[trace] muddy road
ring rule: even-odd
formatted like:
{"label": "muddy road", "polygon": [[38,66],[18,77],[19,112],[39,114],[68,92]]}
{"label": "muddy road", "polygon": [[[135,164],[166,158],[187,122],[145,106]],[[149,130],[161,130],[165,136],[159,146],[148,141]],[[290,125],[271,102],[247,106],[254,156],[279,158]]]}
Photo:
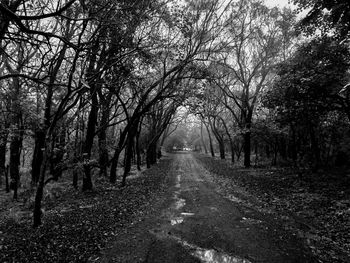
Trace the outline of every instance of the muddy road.
{"label": "muddy road", "polygon": [[158,211],[145,220],[126,230],[123,238],[118,239],[105,255],[103,262],[170,262],[206,262],[227,263],[240,262],[244,263],[255,262],[279,262],[283,263],[294,262],[316,262],[296,236],[281,229],[278,220],[269,215],[259,212],[252,207],[244,206],[240,200],[232,195],[226,196],[220,192],[218,187],[213,183],[212,175],[204,168],[196,160],[190,153],[180,153],[170,156],[174,159],[168,173],[171,178],[171,185],[166,197],[162,200]]}

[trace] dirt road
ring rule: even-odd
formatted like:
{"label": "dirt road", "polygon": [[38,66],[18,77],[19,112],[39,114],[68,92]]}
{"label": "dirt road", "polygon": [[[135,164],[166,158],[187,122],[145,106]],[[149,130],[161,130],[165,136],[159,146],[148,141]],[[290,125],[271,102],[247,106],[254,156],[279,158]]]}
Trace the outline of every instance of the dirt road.
{"label": "dirt road", "polygon": [[174,154],[172,165],[169,171],[169,176],[173,179],[171,188],[166,199],[162,201],[162,209],[134,227],[126,230],[127,239],[121,238],[111,248],[103,262],[170,262],[221,262],[225,263],[240,262],[244,263],[255,262],[279,262],[283,263],[292,262],[317,262],[306,251],[301,243],[295,236],[280,229],[278,221],[270,216],[261,213],[251,207],[244,206],[239,200],[233,196],[226,197],[221,193],[213,182],[212,175],[199,164],[191,154],[181,153],[183,154]]}

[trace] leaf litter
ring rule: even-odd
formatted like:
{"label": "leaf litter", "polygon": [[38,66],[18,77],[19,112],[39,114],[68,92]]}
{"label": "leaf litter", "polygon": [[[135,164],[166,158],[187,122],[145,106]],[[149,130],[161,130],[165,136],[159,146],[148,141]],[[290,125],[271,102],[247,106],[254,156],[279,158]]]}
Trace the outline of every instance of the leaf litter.
{"label": "leaf litter", "polygon": [[11,216],[0,216],[0,262],[98,262],[102,249],[119,235],[123,234],[123,230],[142,220],[146,215],[152,211],[152,205],[161,193],[167,190],[165,184],[167,176],[166,172],[170,161],[164,158],[159,164],[143,172],[141,176],[134,177],[129,180],[127,187],[121,188],[109,184],[107,179],[96,179],[94,191],[84,193],[66,185],[60,188],[60,192],[45,199],[44,204],[43,225],[36,229],[32,229],[31,206],[16,206],[16,213],[22,212],[26,215]]}
{"label": "leaf litter", "polygon": [[274,215],[279,218],[285,229],[290,231],[304,240],[306,246],[318,257],[320,262],[337,262],[341,263],[350,262],[350,180],[349,171],[343,170],[321,171],[317,173],[306,174],[301,178],[290,168],[267,167],[263,168],[244,168],[233,165],[225,160],[219,160],[203,154],[196,154],[195,156],[205,168],[215,175],[213,180],[219,187],[218,191],[222,192],[229,199],[235,200],[248,207],[257,209],[262,212]]}

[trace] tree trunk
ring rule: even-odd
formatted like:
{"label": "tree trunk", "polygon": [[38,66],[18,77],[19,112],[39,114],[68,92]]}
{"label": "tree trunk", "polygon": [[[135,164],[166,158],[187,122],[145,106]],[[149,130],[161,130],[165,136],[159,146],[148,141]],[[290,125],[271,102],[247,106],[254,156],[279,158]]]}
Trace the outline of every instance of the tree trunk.
{"label": "tree trunk", "polygon": [[120,152],[121,154],[121,150],[118,146],[115,150],[114,155],[111,161],[110,176],[110,182],[114,184],[116,182],[117,176],[117,169],[119,158]]}
{"label": "tree trunk", "polygon": [[14,134],[11,141],[10,146],[10,176],[11,180],[10,187],[14,192],[13,199],[17,200],[17,196],[19,184],[20,176],[19,170],[20,162],[20,153],[21,143],[22,143],[19,135]]}
{"label": "tree trunk", "polygon": [[208,134],[209,140],[210,150],[212,158],[213,157],[215,157],[215,154],[213,145],[212,138],[210,133],[209,128],[206,124],[204,124],[206,128]]}
{"label": "tree trunk", "polygon": [[219,147],[220,157],[221,159],[225,159],[225,147],[223,137],[224,136],[220,135],[216,128],[215,123],[215,119],[213,124],[211,124],[211,128],[216,139],[218,143]]}
{"label": "tree trunk", "polygon": [[154,164],[157,162],[157,143],[152,143],[148,146],[146,154],[146,158],[147,168],[149,168]]}
{"label": "tree trunk", "polygon": [[131,131],[134,129],[131,129],[128,135],[126,148],[125,149],[124,165],[124,169],[122,181],[121,185],[122,187],[126,185],[126,178],[128,174],[129,174],[131,170],[131,166],[133,154],[134,138],[134,132]]}
{"label": "tree trunk", "polygon": [[139,126],[138,132],[137,130],[135,145],[136,157],[136,163],[138,171],[141,171],[141,161],[142,163],[141,156],[140,144],[139,141],[141,124]]}
{"label": "tree trunk", "polygon": [[91,153],[92,149],[95,135],[95,130],[97,122],[98,112],[98,99],[97,95],[96,90],[95,88],[91,87],[90,94],[91,92],[91,106],[88,121],[87,127],[86,136],[83,152],[84,164],[84,171],[82,189],[84,191],[88,190],[92,190],[93,187],[92,180],[90,163]]}
{"label": "tree trunk", "polygon": [[53,152],[51,156],[50,157],[50,173],[56,182],[60,177],[62,177],[63,170],[62,163],[64,155],[64,147],[66,143],[66,128],[64,124],[59,128],[55,130],[59,130],[59,134],[53,139],[52,146]]}
{"label": "tree trunk", "polygon": [[37,184],[37,183],[39,179],[41,165],[43,158],[43,149],[45,141],[45,132],[40,128],[38,128],[35,132],[35,142],[33,155],[32,164],[32,169],[31,173],[32,177],[32,183],[33,185]]}
{"label": "tree trunk", "polygon": [[120,154],[123,149],[124,145],[124,142],[127,135],[127,131],[126,128],[122,131],[120,131],[120,136],[119,140],[118,145],[115,150],[113,157],[111,161],[110,176],[110,182],[114,184],[116,182],[117,174],[117,168]]}
{"label": "tree trunk", "polygon": [[12,130],[10,148],[10,160],[9,164],[10,168],[10,179],[11,177],[10,187],[14,192],[13,198],[17,200],[17,194],[19,185],[20,175],[19,169],[20,163],[20,157],[22,144],[23,134],[22,129],[23,131],[22,123],[21,125],[22,119],[21,106],[19,101],[20,97],[20,84],[18,78],[14,78],[13,83],[12,106],[11,104],[12,114],[11,123],[13,128]]}
{"label": "tree trunk", "polygon": [[49,127],[50,127],[52,110],[52,104],[54,92],[54,85],[61,66],[65,58],[65,54],[67,49],[67,45],[65,43],[62,48],[56,61],[53,60],[51,65],[49,74],[50,78],[49,79],[49,83],[47,87],[47,92],[45,100],[44,117],[44,121],[37,130],[35,134],[35,145],[32,162],[32,183],[35,184],[39,181],[38,180],[43,159],[43,151],[45,143],[45,139],[46,133]]}
{"label": "tree trunk", "polygon": [[203,146],[205,153],[206,155],[208,153],[207,148],[204,142],[203,135],[203,123],[201,122],[200,132],[200,136],[201,142]]}
{"label": "tree trunk", "polygon": [[3,133],[0,139],[0,187],[2,184],[2,178],[6,178],[6,166],[5,168],[6,160],[6,148],[8,133],[6,128],[4,131],[3,129]]}
{"label": "tree trunk", "polygon": [[107,176],[107,168],[109,160],[109,158],[107,146],[107,138],[106,133],[108,122],[109,115],[110,111],[109,109],[112,96],[112,93],[109,93],[107,97],[100,101],[103,102],[102,109],[99,131],[98,138],[99,152],[99,156],[100,176],[108,177]]}
{"label": "tree trunk", "polygon": [[221,159],[225,159],[225,148],[223,140],[219,140],[221,141],[218,140],[219,148],[220,152],[220,157]]}
{"label": "tree trunk", "polygon": [[[36,192],[34,207],[33,216],[33,227],[35,228],[41,225],[41,203],[43,196],[43,192],[45,184],[46,165],[48,160],[48,156],[50,151],[50,149],[46,148],[43,153],[43,159],[40,171],[40,174]],[[47,141],[49,141],[48,138]]]}
{"label": "tree trunk", "polygon": [[248,168],[251,166],[250,158],[251,154],[251,133],[250,131],[246,131],[244,134],[244,165],[247,169]]}

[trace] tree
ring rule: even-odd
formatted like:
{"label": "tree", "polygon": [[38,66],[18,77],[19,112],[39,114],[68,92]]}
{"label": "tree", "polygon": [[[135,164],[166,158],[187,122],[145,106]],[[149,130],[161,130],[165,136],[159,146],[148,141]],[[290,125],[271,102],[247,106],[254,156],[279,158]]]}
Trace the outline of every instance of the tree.
{"label": "tree", "polygon": [[301,30],[309,35],[316,34],[318,29],[322,35],[333,34],[341,40],[349,38],[350,26],[350,18],[349,14],[350,10],[350,5],[349,1],[345,0],[293,0],[294,4],[298,5],[299,10],[308,10],[307,14],[299,23],[299,27]]}
{"label": "tree", "polygon": [[303,127],[307,132],[307,140],[310,142],[312,155],[313,166],[316,170],[321,163],[322,151],[321,146],[322,132],[322,128],[330,121],[329,117],[332,112],[338,112],[349,117],[349,102],[346,97],[343,97],[340,92],[349,79],[348,73],[350,54],[346,45],[340,45],[339,42],[331,38],[321,38],[312,40],[300,46],[292,58],[279,65],[278,77],[274,83],[273,89],[267,93],[266,98],[267,105],[271,108],[276,109],[278,120],[282,125],[289,125],[292,133],[292,137],[295,138],[298,127]]}
{"label": "tree", "polygon": [[[225,26],[228,37],[225,41],[226,52],[220,54],[219,67],[213,65],[213,72],[219,77],[213,78],[213,82],[224,92],[224,105],[231,113],[241,131],[244,141],[244,166],[250,167],[251,139],[251,131],[253,114],[262,90],[271,80],[273,76],[273,71],[278,60],[283,59],[284,52],[286,49],[286,44],[285,40],[288,35],[288,28],[292,27],[286,21],[292,21],[292,17],[289,9],[282,12],[276,8],[270,9],[265,6],[259,1],[248,2],[243,0],[231,5],[231,12],[227,19],[226,26]],[[284,15],[284,12],[289,14]]]}

